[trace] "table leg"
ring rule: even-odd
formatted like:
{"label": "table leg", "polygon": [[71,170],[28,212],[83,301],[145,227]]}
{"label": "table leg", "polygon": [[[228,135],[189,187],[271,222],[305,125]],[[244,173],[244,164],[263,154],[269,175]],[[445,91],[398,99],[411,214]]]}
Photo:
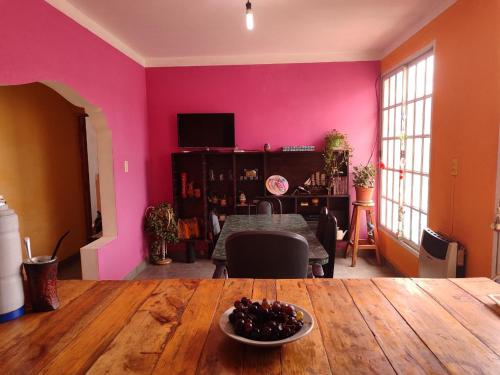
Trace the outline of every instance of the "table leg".
{"label": "table leg", "polygon": [[224,263],[216,262],[214,262],[214,263],[216,267],[212,277],[213,279],[226,278],[225,276],[226,272],[226,268]]}

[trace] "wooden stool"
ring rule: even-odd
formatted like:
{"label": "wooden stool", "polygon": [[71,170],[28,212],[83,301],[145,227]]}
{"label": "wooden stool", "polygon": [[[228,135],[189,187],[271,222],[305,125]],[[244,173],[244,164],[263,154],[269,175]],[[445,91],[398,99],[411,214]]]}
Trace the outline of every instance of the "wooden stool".
{"label": "wooden stool", "polygon": [[[344,256],[346,257],[351,246],[353,250],[351,267],[356,267],[357,256],[359,249],[375,250],[378,264],[380,265],[381,261],[378,246],[378,233],[376,224],[374,220],[372,220],[372,210],[375,205],[374,202],[358,202],[356,201],[352,203],[353,205],[353,212],[349,229],[349,236]],[[360,220],[362,215],[362,211],[365,211],[366,215],[366,221],[368,229],[372,225],[373,238],[361,239],[359,238],[360,232]]]}

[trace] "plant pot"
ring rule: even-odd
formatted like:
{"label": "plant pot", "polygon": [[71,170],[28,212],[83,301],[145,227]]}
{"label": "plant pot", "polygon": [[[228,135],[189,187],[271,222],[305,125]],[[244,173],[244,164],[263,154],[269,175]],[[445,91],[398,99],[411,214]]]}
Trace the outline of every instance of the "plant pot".
{"label": "plant pot", "polygon": [[372,202],[373,200],[373,194],[374,188],[369,188],[355,186],[356,196],[356,201],[361,202]]}

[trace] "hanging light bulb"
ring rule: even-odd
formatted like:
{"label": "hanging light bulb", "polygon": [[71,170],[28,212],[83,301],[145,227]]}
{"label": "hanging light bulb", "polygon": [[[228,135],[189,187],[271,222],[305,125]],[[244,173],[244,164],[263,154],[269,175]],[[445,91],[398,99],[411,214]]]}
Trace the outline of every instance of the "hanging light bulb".
{"label": "hanging light bulb", "polygon": [[254,26],[254,21],[252,7],[250,1],[247,1],[246,6],[246,26],[248,30],[253,30]]}

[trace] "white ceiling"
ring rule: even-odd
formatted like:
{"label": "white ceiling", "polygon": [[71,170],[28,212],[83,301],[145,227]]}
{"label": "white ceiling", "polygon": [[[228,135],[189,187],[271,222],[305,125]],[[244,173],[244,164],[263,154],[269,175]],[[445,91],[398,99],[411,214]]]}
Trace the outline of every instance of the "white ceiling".
{"label": "white ceiling", "polygon": [[381,58],[457,0],[252,0],[256,27],[251,31],[245,30],[245,0],[45,0],[144,66],[209,65],[297,62],[373,60]]}

